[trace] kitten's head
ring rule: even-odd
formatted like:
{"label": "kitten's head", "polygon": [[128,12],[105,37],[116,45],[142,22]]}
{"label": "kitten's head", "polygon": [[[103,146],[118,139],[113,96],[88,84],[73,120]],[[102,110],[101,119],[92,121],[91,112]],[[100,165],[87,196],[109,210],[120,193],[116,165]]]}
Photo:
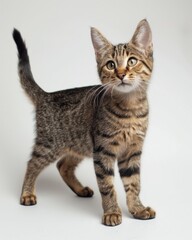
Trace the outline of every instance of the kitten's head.
{"label": "kitten's head", "polygon": [[91,27],[91,35],[96,57],[98,67],[98,71],[101,81],[103,85],[108,85],[114,89],[119,92],[128,93],[134,91],[138,89],[142,90],[146,90],[151,75],[153,64],[152,35],[150,27],[147,20],[142,20],[138,25],[134,34],[130,42],[125,44],[112,45],[97,29]]}

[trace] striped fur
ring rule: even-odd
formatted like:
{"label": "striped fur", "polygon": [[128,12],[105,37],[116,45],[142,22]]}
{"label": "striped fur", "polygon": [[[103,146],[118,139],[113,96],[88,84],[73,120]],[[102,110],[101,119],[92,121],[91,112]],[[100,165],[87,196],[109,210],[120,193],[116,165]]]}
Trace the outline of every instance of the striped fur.
{"label": "striped fur", "polygon": [[91,35],[98,65],[98,71],[102,85],[92,86],[66,90],[52,93],[47,93],[40,88],[32,77],[27,49],[19,32],[14,29],[13,36],[18,49],[19,64],[18,65],[21,83],[26,92],[34,103],[36,111],[36,138],[30,161],[28,163],[20,201],[24,205],[32,205],[36,204],[35,183],[37,177],[43,169],[51,163],[59,159],[57,167],[62,178],[67,185],[80,197],[92,197],[93,191],[88,187],[84,187],[79,181],[75,175],[75,170],[79,163],[86,157],[93,157],[95,171],[99,188],[101,194],[104,213],[103,216],[103,224],[113,226],[121,223],[121,211],[118,205],[116,194],[113,183],[115,161],[118,161],[119,172],[123,182],[126,194],[128,207],[133,216],[140,219],[147,219],[155,217],[155,213],[151,208],[143,206],[139,198],[140,186],[140,159],[142,152],[143,143],[146,133],[148,122],[148,112],[147,89],[153,66],[151,34],[150,28],[146,20],[142,20],[139,24],[130,42],[125,44],[112,45],[99,31],[94,28],[91,29]]}

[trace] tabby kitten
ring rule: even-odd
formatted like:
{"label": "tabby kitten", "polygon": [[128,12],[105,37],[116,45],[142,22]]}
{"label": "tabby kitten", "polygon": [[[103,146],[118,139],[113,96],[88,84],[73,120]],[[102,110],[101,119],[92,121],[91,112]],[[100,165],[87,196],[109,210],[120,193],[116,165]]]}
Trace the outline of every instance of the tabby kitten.
{"label": "tabby kitten", "polygon": [[28,163],[21,196],[20,203],[27,206],[36,204],[35,185],[36,178],[44,168],[54,161],[58,160],[57,167],[61,176],[67,185],[80,197],[93,197],[93,191],[88,187],[84,187],[75,176],[75,170],[78,164],[86,157],[93,157],[94,166],[98,184],[102,199],[102,203],[104,212],[102,220],[103,224],[110,226],[114,226],[120,224],[122,220],[122,215],[116,198],[116,194],[113,183],[115,161],[118,161],[119,172],[123,182],[126,194],[128,208],[134,217],[140,219],[150,219],[155,217],[155,212],[149,207],[144,207],[139,198],[140,186],[140,160],[142,152],[142,148],[148,124],[148,112],[147,89],[153,66],[151,30],[147,21],[143,19],[138,25],[134,34],[130,42],[125,44],[112,45],[97,29],[91,27],[91,35],[96,57],[99,76],[103,85],[92,86],[70,89],[51,93],[47,93],[38,86],[33,77],[30,66],[27,50],[24,42],[19,32],[15,29],[12,34],[17,46],[19,62],[18,66],[20,79],[22,86],[34,104],[36,111],[36,138],[30,161]]}

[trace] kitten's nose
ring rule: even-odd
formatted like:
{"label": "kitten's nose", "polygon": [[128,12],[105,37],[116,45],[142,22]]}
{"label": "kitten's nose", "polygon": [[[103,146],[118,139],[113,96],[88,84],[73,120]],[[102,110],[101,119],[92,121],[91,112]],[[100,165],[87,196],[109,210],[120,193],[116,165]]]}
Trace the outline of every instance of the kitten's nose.
{"label": "kitten's nose", "polygon": [[117,73],[117,77],[122,80],[123,80],[126,74],[123,72],[121,73]]}

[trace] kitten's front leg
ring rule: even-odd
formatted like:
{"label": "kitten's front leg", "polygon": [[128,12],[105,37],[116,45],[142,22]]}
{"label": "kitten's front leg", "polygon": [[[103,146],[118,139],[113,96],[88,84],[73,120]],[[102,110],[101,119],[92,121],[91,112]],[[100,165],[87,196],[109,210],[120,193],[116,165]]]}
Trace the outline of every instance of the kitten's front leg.
{"label": "kitten's front leg", "polygon": [[122,216],[121,211],[117,203],[116,194],[113,183],[114,173],[114,163],[116,159],[116,156],[112,153],[100,146],[94,151],[94,165],[98,184],[102,199],[102,202],[104,213],[102,221],[104,225],[110,226],[114,226],[120,224],[122,220]]}
{"label": "kitten's front leg", "polygon": [[129,210],[134,217],[138,219],[144,219],[142,220],[148,219],[155,218],[155,212],[152,208],[148,207],[144,207],[140,200],[139,196],[140,190],[140,165],[141,149],[132,149],[129,153],[126,158],[118,159],[119,172],[123,182],[125,191],[126,193],[127,203]]}

